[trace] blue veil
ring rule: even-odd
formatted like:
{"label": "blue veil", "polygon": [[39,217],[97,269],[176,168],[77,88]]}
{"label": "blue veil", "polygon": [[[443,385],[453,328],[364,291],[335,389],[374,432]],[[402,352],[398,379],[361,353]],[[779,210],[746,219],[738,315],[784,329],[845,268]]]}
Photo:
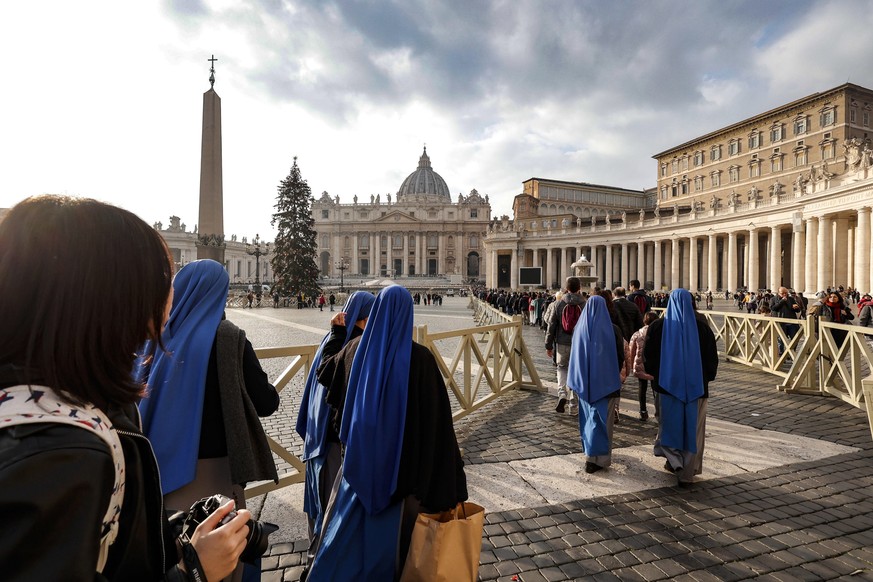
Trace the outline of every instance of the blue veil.
{"label": "blue veil", "polygon": [[[329,332],[324,338],[314,357],[306,382],[296,423],[296,431],[304,440],[304,449],[302,459],[307,462],[305,479],[304,502],[304,510],[313,521],[314,533],[318,534],[321,529],[323,508],[319,497],[321,470],[324,465],[324,460],[327,430],[330,419],[330,406],[325,402],[326,387],[318,382],[316,370],[321,364],[323,350],[331,335]],[[352,294],[348,299],[344,308],[346,328],[345,345],[351,338],[353,329],[357,321],[368,317],[375,298],[371,293],[360,291]]]}
{"label": "blue veil", "polygon": [[579,321],[574,330],[568,367],[567,385],[577,393],[580,399],[592,404],[617,391],[621,388],[616,352],[616,339],[614,330],[604,298],[594,295],[587,300]]}
{"label": "blue veil", "polygon": [[697,322],[690,292],[680,288],[672,291],[664,317],[661,346],[659,384],[668,394],[661,400],[662,428],[661,443],[669,447],[696,453],[697,400],[703,396],[703,373]]}
{"label": "blue veil", "polygon": [[[170,315],[162,334],[165,352],[147,342],[135,373],[140,381],[147,372],[148,396],[140,402],[143,431],[152,444],[160,471],[162,489],[165,495],[194,481],[201,429],[206,376],[209,357],[225,308],[229,285],[229,277],[223,266],[213,260],[199,260],[188,264],[179,271],[173,282],[174,295]],[[152,355],[151,363],[147,362],[148,355]]]}
{"label": "blue veil", "polygon": [[352,365],[339,435],[346,448],[343,466],[344,477],[368,513],[372,515],[386,508],[396,487],[405,425],[412,343],[413,303],[411,296],[405,288],[395,285],[383,289],[376,298]]}

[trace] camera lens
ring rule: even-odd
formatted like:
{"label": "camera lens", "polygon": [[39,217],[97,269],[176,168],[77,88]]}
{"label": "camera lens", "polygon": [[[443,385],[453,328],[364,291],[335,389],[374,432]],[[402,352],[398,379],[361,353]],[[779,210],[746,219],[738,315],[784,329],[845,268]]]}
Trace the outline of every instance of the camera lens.
{"label": "camera lens", "polygon": [[246,546],[240,557],[241,562],[252,564],[266,552],[269,544],[269,535],[277,531],[280,527],[268,522],[261,522],[249,520],[247,524],[249,529]]}

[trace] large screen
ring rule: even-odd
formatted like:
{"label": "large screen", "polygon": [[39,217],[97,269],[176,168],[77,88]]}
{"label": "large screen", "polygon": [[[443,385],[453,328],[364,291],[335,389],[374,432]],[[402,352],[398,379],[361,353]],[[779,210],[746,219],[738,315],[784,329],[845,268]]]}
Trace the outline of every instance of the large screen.
{"label": "large screen", "polygon": [[519,272],[519,285],[527,285],[538,286],[542,285],[542,267],[520,267]]}

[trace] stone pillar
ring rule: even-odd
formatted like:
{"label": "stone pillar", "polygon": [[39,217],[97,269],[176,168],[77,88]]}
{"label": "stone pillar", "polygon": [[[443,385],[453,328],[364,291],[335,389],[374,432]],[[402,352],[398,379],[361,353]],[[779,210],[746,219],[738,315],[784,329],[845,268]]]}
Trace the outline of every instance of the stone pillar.
{"label": "stone pillar", "polygon": [[621,285],[627,289],[629,278],[629,249],[627,243],[623,243],[621,246],[620,269],[620,273]]}
{"label": "stone pillar", "polygon": [[735,293],[737,289],[737,249],[736,232],[728,232],[727,267],[727,288],[733,293]]}
{"label": "stone pillar", "polygon": [[696,237],[691,237],[689,240],[689,251],[688,255],[689,259],[689,278],[688,289],[693,293],[699,290],[698,269],[698,242]]}
{"label": "stone pillar", "polygon": [[708,268],[707,272],[708,286],[708,290],[715,293],[717,288],[718,276],[717,245],[717,236],[713,234],[714,235],[708,235]]}
{"label": "stone pillar", "polygon": [[804,234],[801,222],[792,228],[792,246],[791,287],[799,293],[803,293],[804,283],[804,246],[805,248]]}
{"label": "stone pillar", "polygon": [[211,259],[223,264],[225,263],[225,249],[223,223],[223,178],[222,145],[221,100],[213,88],[203,94],[203,106],[198,228],[197,259]]}
{"label": "stone pillar", "polygon": [[640,281],[641,287],[645,285],[646,278],[645,273],[645,243],[643,242],[636,243],[637,247],[637,269],[636,278]]}
{"label": "stone pillar", "polygon": [[409,233],[407,232],[402,233],[403,238],[402,257],[401,266],[402,270],[402,274],[409,275]]}
{"label": "stone pillar", "polygon": [[490,259],[487,267],[486,286],[490,289],[496,288],[497,284],[497,272],[498,256],[496,250],[492,250],[490,253]]}
{"label": "stone pillar", "polygon": [[349,265],[348,274],[360,274],[360,271],[358,261],[358,250],[359,242],[358,238],[359,234],[356,232],[351,235],[351,256],[347,257],[342,254],[337,258],[342,259],[347,259],[347,264]]}
{"label": "stone pillar", "polygon": [[394,239],[395,233],[393,232],[386,233],[387,237],[386,258],[386,262],[387,276],[392,277],[397,275],[394,272],[393,259],[393,255]]}
{"label": "stone pillar", "polygon": [[671,240],[671,275],[670,279],[671,283],[671,290],[682,287],[680,265],[680,243],[679,238],[673,237]]}
{"label": "stone pillar", "polygon": [[818,291],[817,266],[817,219],[813,217],[805,218],[805,262],[804,293],[808,295],[812,295]]}
{"label": "stone pillar", "polygon": [[662,290],[663,286],[661,247],[661,240],[655,240],[654,243],[654,280],[653,280],[655,291],[658,292]]}
{"label": "stone pillar", "polygon": [[749,291],[757,291],[760,287],[759,275],[760,273],[759,244],[758,233],[755,227],[750,227],[748,235],[749,244],[747,245],[749,250],[748,267],[748,274],[747,279]]}
{"label": "stone pillar", "polygon": [[614,281],[613,261],[613,257],[612,253],[613,249],[611,244],[607,244],[605,251],[605,275],[604,280],[606,289],[611,289]]}
{"label": "stone pillar", "polygon": [[[555,278],[554,261],[552,248],[548,248],[546,251],[546,285],[551,288],[552,284],[556,279]],[[562,282],[558,280],[558,287],[560,288]]]}
{"label": "stone pillar", "polygon": [[770,264],[769,273],[769,281],[768,286],[775,294],[782,285],[782,251],[781,230],[781,226],[775,226],[771,228],[769,251]]}
{"label": "stone pillar", "polygon": [[849,259],[847,251],[849,247],[850,241],[848,234],[848,217],[837,217],[833,219],[833,229],[835,234],[833,247],[836,251],[833,256],[834,273],[832,282],[835,287],[841,285],[848,286]]}
{"label": "stone pillar", "polygon": [[566,278],[571,274],[570,271],[568,261],[567,262],[568,251],[567,247],[563,246],[561,248],[560,262],[559,273],[559,281]]}
{"label": "stone pillar", "polygon": [[536,249],[532,249],[532,266],[535,267],[540,267],[540,260],[539,249],[534,248]]}
{"label": "stone pillar", "polygon": [[511,252],[511,261],[510,286],[512,290],[516,290],[518,287],[518,252],[517,248],[513,248]]}
{"label": "stone pillar", "polygon": [[871,267],[871,207],[863,207],[858,210],[857,221],[856,240],[855,281],[858,289],[861,293],[873,291],[870,284],[873,283],[870,271]]}
{"label": "stone pillar", "polygon": [[832,218],[824,216],[819,219],[818,237],[817,235],[818,257],[817,280],[816,290],[826,290],[829,285],[833,282],[832,277],[833,256],[832,241]]}

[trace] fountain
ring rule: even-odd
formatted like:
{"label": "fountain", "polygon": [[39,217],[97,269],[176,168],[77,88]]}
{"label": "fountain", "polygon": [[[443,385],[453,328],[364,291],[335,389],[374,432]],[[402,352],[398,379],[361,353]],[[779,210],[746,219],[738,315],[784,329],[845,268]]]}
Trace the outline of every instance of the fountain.
{"label": "fountain", "polygon": [[572,276],[575,276],[580,279],[582,289],[590,289],[598,282],[599,278],[592,273],[593,267],[592,263],[582,254],[579,259],[572,263],[570,266],[572,270]]}

